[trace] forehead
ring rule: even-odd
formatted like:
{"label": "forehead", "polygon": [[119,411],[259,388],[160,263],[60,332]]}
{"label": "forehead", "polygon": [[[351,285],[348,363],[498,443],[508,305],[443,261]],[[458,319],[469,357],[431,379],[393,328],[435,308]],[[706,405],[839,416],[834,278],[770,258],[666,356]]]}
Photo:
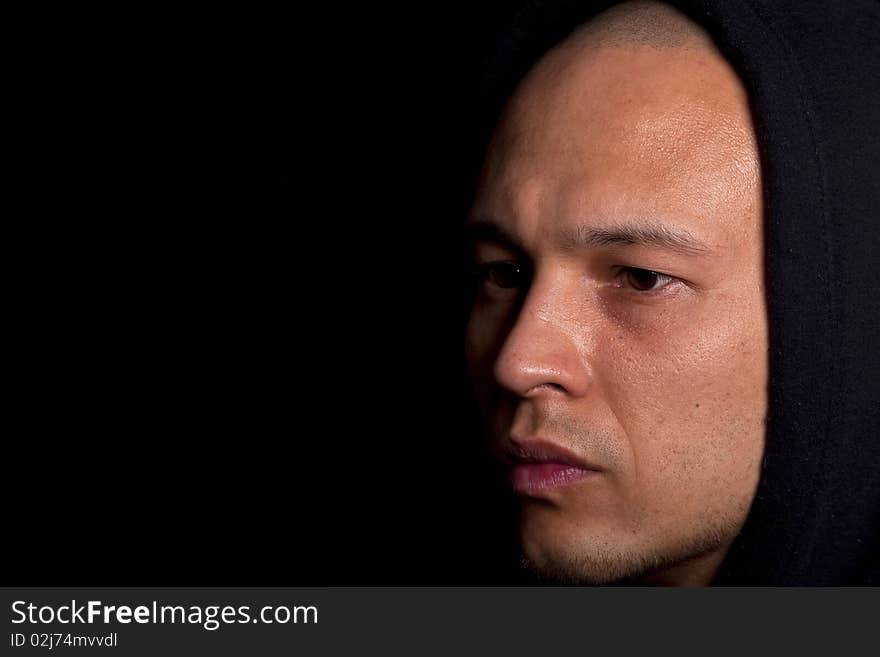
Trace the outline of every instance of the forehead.
{"label": "forehead", "polygon": [[498,123],[486,159],[482,180],[472,213],[475,217],[507,221],[509,230],[521,231],[531,224],[597,217],[652,216],[677,217],[691,232],[733,237],[743,229],[743,213],[754,203],[758,184],[758,160],[747,96],[737,75],[720,54],[710,48],[596,47],[570,40],[546,55],[523,80]]}

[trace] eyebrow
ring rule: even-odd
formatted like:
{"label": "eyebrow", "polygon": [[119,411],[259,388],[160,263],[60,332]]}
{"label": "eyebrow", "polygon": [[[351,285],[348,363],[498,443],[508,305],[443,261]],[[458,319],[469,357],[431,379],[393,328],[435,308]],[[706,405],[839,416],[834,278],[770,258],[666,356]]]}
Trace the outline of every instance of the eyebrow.
{"label": "eyebrow", "polygon": [[[687,231],[659,223],[650,223],[643,225],[614,223],[600,227],[584,224],[561,230],[557,238],[560,245],[566,250],[620,246],[644,246],[665,249],[685,256],[696,256],[711,253],[712,249],[705,243]],[[478,220],[466,225],[467,237],[472,241],[490,241],[525,250],[520,241],[496,222],[491,220]]]}
{"label": "eyebrow", "polygon": [[629,246],[633,245],[660,248],[689,256],[702,255],[711,251],[710,247],[686,230],[658,223],[651,223],[643,225],[617,224],[601,227],[582,225],[570,230],[562,230],[561,241],[564,247],[571,248],[618,246]]}

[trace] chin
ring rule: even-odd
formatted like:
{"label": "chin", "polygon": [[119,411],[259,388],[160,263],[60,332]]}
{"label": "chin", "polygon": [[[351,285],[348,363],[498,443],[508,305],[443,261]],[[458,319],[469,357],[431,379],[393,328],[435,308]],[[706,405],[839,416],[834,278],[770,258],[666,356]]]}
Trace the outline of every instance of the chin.
{"label": "chin", "polygon": [[633,560],[621,549],[621,542],[597,527],[587,527],[585,522],[577,530],[566,523],[554,523],[524,516],[520,525],[520,563],[526,575],[533,580],[550,583],[597,585],[607,584],[632,575],[634,568],[627,565]]}
{"label": "chin", "polygon": [[681,534],[649,535],[643,532],[605,527],[583,521],[576,526],[543,522],[525,516],[520,526],[520,562],[525,575],[536,582],[578,585],[605,585],[621,583],[650,584],[677,584],[708,583],[734,535],[719,526],[705,525],[699,530]]}
{"label": "chin", "polygon": [[598,551],[584,550],[576,553],[554,550],[543,546],[537,550],[532,546],[523,543],[521,547],[520,564],[528,578],[538,583],[577,585],[605,585],[646,574],[644,569],[637,567],[621,554],[604,554]]}

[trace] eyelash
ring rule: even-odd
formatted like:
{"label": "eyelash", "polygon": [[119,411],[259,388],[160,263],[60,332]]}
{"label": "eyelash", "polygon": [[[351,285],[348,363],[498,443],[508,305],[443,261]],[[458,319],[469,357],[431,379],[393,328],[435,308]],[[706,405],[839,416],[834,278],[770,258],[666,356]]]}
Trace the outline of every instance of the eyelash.
{"label": "eyelash", "polygon": [[[490,286],[502,290],[518,289],[522,286],[515,284],[510,285],[498,284],[497,279],[493,284],[492,277],[509,276],[529,276],[526,268],[518,263],[511,261],[495,261],[475,265],[475,276],[480,284]],[[657,294],[678,280],[674,277],[649,269],[626,266],[617,267],[614,287],[619,288],[626,287],[621,283],[621,279],[634,274],[646,274],[657,277],[658,282],[662,282],[662,284],[642,290],[636,285],[627,286],[637,293],[644,295]]]}

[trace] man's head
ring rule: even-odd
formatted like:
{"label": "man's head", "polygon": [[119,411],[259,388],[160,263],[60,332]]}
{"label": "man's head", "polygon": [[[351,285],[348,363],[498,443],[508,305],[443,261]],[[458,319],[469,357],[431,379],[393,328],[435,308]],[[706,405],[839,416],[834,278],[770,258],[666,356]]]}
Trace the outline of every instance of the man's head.
{"label": "man's head", "polygon": [[567,581],[600,582],[643,576],[670,583],[707,583],[747,516],[760,477],[767,407],[767,316],[763,282],[763,231],[760,168],[747,97],[739,78],[702,29],[675,10],[656,3],[624,3],[598,16],[544,56],[521,82],[496,126],[469,221],[474,237],[473,256],[481,277],[467,332],[467,357],[494,448],[512,462],[511,477],[521,501],[520,534],[524,559],[537,573]]}

